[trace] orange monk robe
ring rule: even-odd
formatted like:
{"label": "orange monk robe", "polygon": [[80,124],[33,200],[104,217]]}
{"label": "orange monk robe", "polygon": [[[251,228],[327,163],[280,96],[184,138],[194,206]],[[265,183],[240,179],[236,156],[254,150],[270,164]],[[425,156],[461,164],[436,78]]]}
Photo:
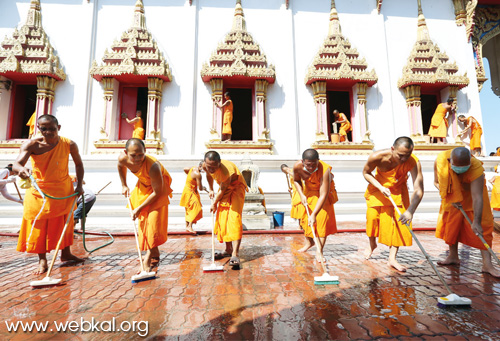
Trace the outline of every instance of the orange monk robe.
{"label": "orange monk robe", "polygon": [[447,109],[440,103],[437,107],[432,117],[431,121],[431,125],[427,134],[432,137],[442,138],[446,138],[447,134],[448,126],[448,122],[445,118],[447,111]]}
{"label": "orange monk robe", "polygon": [[32,136],[34,133],[35,126],[36,120],[36,110],[31,116],[29,120],[26,124],[26,126],[29,126],[29,136]]}
{"label": "orange monk robe", "polygon": [[218,170],[210,176],[220,185],[234,174],[238,174],[238,178],[229,185],[218,204],[214,232],[217,236],[220,242],[230,242],[242,239],[242,214],[247,186],[243,176],[234,163],[226,160],[221,160],[221,164]]}
{"label": "orange monk robe", "polygon": [[[171,183],[172,179],[166,169],[160,163],[163,182],[163,189],[162,193],[152,204],[148,205],[142,209],[138,216],[139,234],[139,244],[142,251],[151,249],[165,243],[167,239],[168,223],[168,207],[172,194]],[[146,155],[145,160],[139,170],[133,174],[138,177],[137,185],[133,190],[130,197],[133,209],[142,204],[153,191],[150,175],[150,169],[157,160],[153,156]]]}
{"label": "orange monk robe", "polygon": [[232,134],[232,130],[231,125],[233,118],[233,105],[232,100],[231,102],[227,104],[224,108],[223,121],[223,129],[222,134]]}
{"label": "orange monk robe", "polygon": [[347,136],[347,133],[351,131],[352,131],[352,126],[351,124],[344,113],[339,113],[341,122],[343,120],[346,122],[341,123],[341,125],[339,129],[340,138],[340,142],[345,141]]}
{"label": "orange monk robe", "polygon": [[[336,219],[333,205],[335,201],[332,190],[333,180],[330,184],[330,190],[326,198],[322,208],[316,216],[316,229],[318,237],[324,238],[337,232]],[[317,171],[311,174],[307,180],[303,180],[303,192],[307,199],[309,210],[309,215],[314,210],[319,199],[320,194],[321,180],[325,172],[331,173],[331,167],[320,159]],[[308,215],[304,208],[300,223],[306,237],[313,238],[313,234],[308,222]]]}
{"label": "orange monk robe", "polygon": [[[267,210],[266,206],[265,197],[262,202],[262,204],[265,210],[266,215],[267,214]],[[264,193],[262,189],[260,188],[262,187],[258,187],[259,193],[263,195],[264,195]]]}
{"label": "orange monk robe", "polygon": [[306,214],[305,209],[301,202],[300,196],[296,188],[294,181],[293,176],[289,175],[287,175],[292,186],[291,208],[290,217],[296,219],[301,219],[304,214]]}
{"label": "orange monk robe", "polygon": [[202,206],[200,196],[198,189],[197,180],[192,178],[191,174],[196,167],[192,167],[188,172],[185,186],[183,190],[180,202],[180,206],[185,207],[185,221],[192,223],[195,223],[203,217]]}
{"label": "orange monk robe", "polygon": [[[23,218],[18,240],[17,251],[32,253],[46,253],[55,249],[71,209],[74,197],[62,200],[47,199],[42,211],[43,200],[39,192],[33,186],[25,191]],[[38,155],[31,154],[32,174],[41,190],[47,194],[56,197],[64,197],[75,193],[68,171],[68,164],[71,140],[61,136],[56,147],[45,153]],[[70,220],[61,244],[60,249],[63,249],[73,244],[73,219]],[[39,213],[40,214],[33,226],[33,222]]]}
{"label": "orange monk robe", "polygon": [[[367,204],[367,222],[366,229],[368,237],[378,237],[379,243],[389,246],[412,246],[412,237],[406,226],[398,222],[399,217],[395,213],[393,205],[388,198],[372,184],[369,184],[365,193],[365,197]],[[376,169],[375,179],[384,187],[388,188],[391,192],[391,197],[399,208],[402,214],[407,209],[410,204],[410,200],[407,186],[408,174],[418,163],[418,158],[412,153],[409,159],[392,170],[385,172]]]}
{"label": "orange monk robe", "polygon": [[[449,159],[451,156],[452,149],[439,153],[436,162],[439,186],[439,192],[442,200],[436,230],[436,237],[444,240],[447,244],[451,245],[459,242],[475,248],[485,249],[484,245],[474,233],[471,227],[459,209],[454,208],[452,204],[459,201],[472,222],[474,218],[473,203],[470,188],[470,183],[485,173],[482,166],[482,162],[473,157],[471,159],[471,166],[465,173],[457,174],[451,170]],[[486,185],[484,183],[483,192],[483,208],[481,224],[483,229],[483,237],[490,246],[492,245],[493,217],[490,206]]]}
{"label": "orange monk robe", "polygon": [[478,123],[476,119],[471,116],[467,118],[466,125],[467,126],[471,125],[470,150],[479,149],[481,148],[481,144],[482,128],[480,124]]}
{"label": "orange monk robe", "polygon": [[495,176],[495,180],[494,180],[492,192],[491,197],[491,205],[492,209],[496,211],[500,211],[500,176]]}
{"label": "orange monk robe", "polygon": [[132,136],[132,138],[137,138],[142,140],[144,139],[145,131],[143,127],[143,122],[142,118],[139,118],[134,124],[134,128]]}

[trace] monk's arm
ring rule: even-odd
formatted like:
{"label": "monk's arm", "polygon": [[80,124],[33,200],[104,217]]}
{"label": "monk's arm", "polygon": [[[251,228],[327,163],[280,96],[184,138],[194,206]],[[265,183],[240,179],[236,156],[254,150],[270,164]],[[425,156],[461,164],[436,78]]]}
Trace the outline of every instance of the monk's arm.
{"label": "monk's arm", "polygon": [[484,177],[483,173],[481,176],[471,182],[471,196],[473,201],[474,219],[472,225],[473,232],[477,234],[482,234],[483,230],[481,225],[483,208],[483,197]]}
{"label": "monk's arm", "polygon": [[366,181],[373,185],[375,187],[380,191],[387,197],[388,197],[392,194],[391,193],[389,189],[382,186],[379,182],[373,175],[372,173],[375,169],[377,164],[380,160],[381,157],[380,157],[378,153],[374,153],[369,156],[369,157],[363,169],[363,175]]}
{"label": "monk's arm", "polygon": [[202,183],[202,179],[201,175],[198,171],[194,171],[192,174],[196,180],[198,189],[200,191],[204,191],[208,192],[208,190],[204,187]]}
{"label": "monk's arm", "polygon": [[209,186],[209,195],[210,199],[213,199],[214,193],[213,186],[213,182],[214,182],[213,178],[205,167],[203,166],[204,171],[205,169],[206,179]]}
{"label": "monk's arm", "polygon": [[133,214],[133,219],[137,218],[142,209],[143,209],[147,206],[152,204],[160,197],[163,192],[164,187],[163,184],[163,178],[160,166],[155,162],[151,167],[149,171],[149,175],[151,179],[151,184],[153,191],[144,201],[143,203],[134,209]]}
{"label": "monk's arm", "polygon": [[129,121],[128,117],[124,118],[126,119],[127,123],[132,124],[133,124],[139,120],[139,117],[136,117],[130,120]]}
{"label": "monk's arm", "polygon": [[301,201],[304,206],[307,206],[307,199],[304,194],[303,192],[302,181],[302,177],[301,177],[299,172],[302,167],[302,163],[299,161],[294,165],[293,170],[293,178],[295,186],[296,189],[299,194]]}
{"label": "monk's arm", "polygon": [[29,159],[29,158],[32,153],[32,149],[34,145],[35,142],[33,140],[23,143],[20,149],[20,152],[18,156],[13,165],[13,172],[19,175],[22,179],[28,178],[31,173],[31,170],[25,167],[25,165]]}
{"label": "monk's arm", "polygon": [[410,205],[406,211],[402,215],[399,220],[405,224],[410,223],[413,217],[413,215],[422,199],[424,192],[423,177],[422,172],[421,165],[418,160],[417,163],[410,172],[413,181],[413,185],[414,191],[410,203]]}
{"label": "monk's arm", "polygon": [[228,188],[232,182],[236,181],[238,178],[239,177],[237,173],[233,173],[231,176],[222,183],[221,182],[220,188],[217,194],[214,199],[214,205],[216,205],[222,198],[225,192]]}
{"label": "monk's arm", "polygon": [[190,167],[185,167],[184,170],[185,174],[188,174],[190,170]]}
{"label": "monk's arm", "polygon": [[316,217],[322,208],[325,201],[329,193],[330,189],[330,180],[331,182],[330,173],[331,175],[330,170],[325,172],[324,173],[322,177],[320,188],[320,194],[316,205],[314,210],[311,215],[312,216]]}
{"label": "monk's arm", "polygon": [[123,152],[119,157],[118,160],[118,166],[117,164],[118,171],[122,186],[122,194],[126,196],[126,197],[130,196],[130,191],[127,185],[127,168],[125,164],[126,156]]}
{"label": "monk's arm", "polygon": [[438,178],[437,163],[437,159],[434,163],[434,185],[439,191],[439,182]]}
{"label": "monk's arm", "polygon": [[70,145],[70,153],[72,157],[73,161],[75,165],[77,181],[77,186],[75,190],[75,192],[79,192],[79,195],[83,195],[84,191],[83,188],[84,168],[77,144],[71,140]]}

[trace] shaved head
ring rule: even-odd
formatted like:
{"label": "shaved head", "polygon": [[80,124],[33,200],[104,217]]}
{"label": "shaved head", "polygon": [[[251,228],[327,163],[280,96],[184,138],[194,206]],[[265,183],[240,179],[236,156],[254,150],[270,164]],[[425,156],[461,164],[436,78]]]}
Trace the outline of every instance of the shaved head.
{"label": "shaved head", "polygon": [[207,160],[212,161],[221,162],[221,159],[219,153],[215,151],[209,151],[205,154],[204,158],[205,162]]}
{"label": "shaved head", "polygon": [[45,115],[41,115],[37,120],[37,122],[44,121],[49,121],[55,124],[55,125],[59,125],[57,118],[55,116],[47,114],[43,114]]}
{"label": "shaved head", "polygon": [[318,152],[314,149],[308,149],[304,151],[302,155],[302,160],[308,160],[315,161],[319,160],[319,156]]}
{"label": "shaved head", "polygon": [[412,149],[414,148],[414,144],[411,138],[405,136],[401,136],[396,139],[393,145],[393,146],[396,150],[399,146],[402,146],[408,149]]}
{"label": "shaved head", "polygon": [[470,165],[471,156],[470,152],[467,148],[463,147],[458,147],[454,149],[453,149],[451,153],[451,158],[453,165],[460,166]]}
{"label": "shaved head", "polygon": [[141,139],[135,138],[130,138],[126,143],[125,148],[127,151],[129,147],[134,146],[142,146],[142,147],[145,152],[146,148],[144,143]]}

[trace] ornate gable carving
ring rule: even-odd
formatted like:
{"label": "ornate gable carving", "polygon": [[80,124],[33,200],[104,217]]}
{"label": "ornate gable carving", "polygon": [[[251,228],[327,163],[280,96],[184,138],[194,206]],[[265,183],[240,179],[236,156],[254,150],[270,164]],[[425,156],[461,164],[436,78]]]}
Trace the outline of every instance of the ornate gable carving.
{"label": "ornate gable carving", "polygon": [[308,85],[318,81],[338,81],[343,80],[354,83],[365,82],[370,86],[376,83],[378,79],[374,70],[369,71],[365,58],[361,58],[356,49],[352,47],[348,39],[342,35],[337,11],[335,7],[335,2],[332,0],[331,5],[329,33],[322,46],[319,50],[314,59],[312,64],[308,69],[304,82]]}
{"label": "ornate gable carving", "polygon": [[253,37],[247,31],[243,11],[241,4],[241,0],[237,0],[232,29],[225,37],[223,42],[219,43],[216,50],[212,54],[208,63],[203,64],[201,72],[201,76],[204,82],[207,82],[214,78],[221,78],[241,76],[256,79],[264,79],[273,84],[275,80],[275,69],[273,65],[268,66],[266,56],[262,53],[258,44],[254,42]]}
{"label": "ornate gable carving", "polygon": [[146,27],[144,6],[142,0],[137,0],[135,6],[133,22],[131,27],[123,33],[119,40],[115,40],[111,46],[111,51],[105,50],[102,64],[98,65],[96,61],[93,61],[90,73],[95,79],[99,81],[104,77],[116,77],[124,75],[130,75],[161,78],[165,81],[171,81],[172,79],[170,68],[163,55],[159,50],[156,42]]}
{"label": "ornate gable carving", "polygon": [[423,85],[428,84],[439,85],[443,87],[450,86],[456,86],[460,89],[468,85],[469,81],[467,74],[461,75],[458,74],[458,67],[455,62],[451,63],[446,53],[441,51],[437,45],[432,43],[419,0],[418,28],[417,35],[417,40],[411,52],[406,65],[403,69],[403,74],[398,83],[398,88],[404,88],[410,85]]}
{"label": "ornate gable carving", "polygon": [[65,80],[66,76],[59,62],[59,58],[55,55],[49,39],[42,26],[41,19],[41,9],[39,0],[31,0],[30,8],[28,12],[26,23],[19,29],[15,28],[13,33],[12,38],[5,37],[2,43],[2,49],[0,49],[0,74],[4,75],[8,78],[12,78],[16,74],[27,74],[35,79],[36,75],[44,75],[52,77],[58,81]]}

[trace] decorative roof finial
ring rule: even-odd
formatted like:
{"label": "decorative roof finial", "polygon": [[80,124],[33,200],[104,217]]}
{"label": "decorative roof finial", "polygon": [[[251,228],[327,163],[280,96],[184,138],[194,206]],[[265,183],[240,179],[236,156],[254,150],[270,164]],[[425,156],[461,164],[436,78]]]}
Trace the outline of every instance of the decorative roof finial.
{"label": "decorative roof finial", "polygon": [[146,30],[146,26],[145,13],[144,6],[142,0],[137,0],[135,5],[133,22],[131,28],[134,28],[140,30]]}
{"label": "decorative roof finial", "polygon": [[29,27],[34,27],[38,28],[42,27],[41,20],[41,10],[40,1],[38,0],[31,0],[30,7],[27,18],[26,25]]}
{"label": "decorative roof finial", "polygon": [[236,4],[234,17],[233,22],[232,31],[246,31],[246,25],[243,11],[241,3],[241,0],[236,0]]}
{"label": "decorative roof finial", "polygon": [[421,4],[421,0],[417,0],[418,6],[418,22],[417,37],[417,41],[425,41],[430,40],[430,37],[428,29],[426,25],[425,17],[424,17]]}
{"label": "decorative roof finial", "polygon": [[331,0],[330,22],[329,27],[329,31],[328,35],[329,37],[342,34],[341,33],[341,29],[337,10],[336,11],[335,1]]}

